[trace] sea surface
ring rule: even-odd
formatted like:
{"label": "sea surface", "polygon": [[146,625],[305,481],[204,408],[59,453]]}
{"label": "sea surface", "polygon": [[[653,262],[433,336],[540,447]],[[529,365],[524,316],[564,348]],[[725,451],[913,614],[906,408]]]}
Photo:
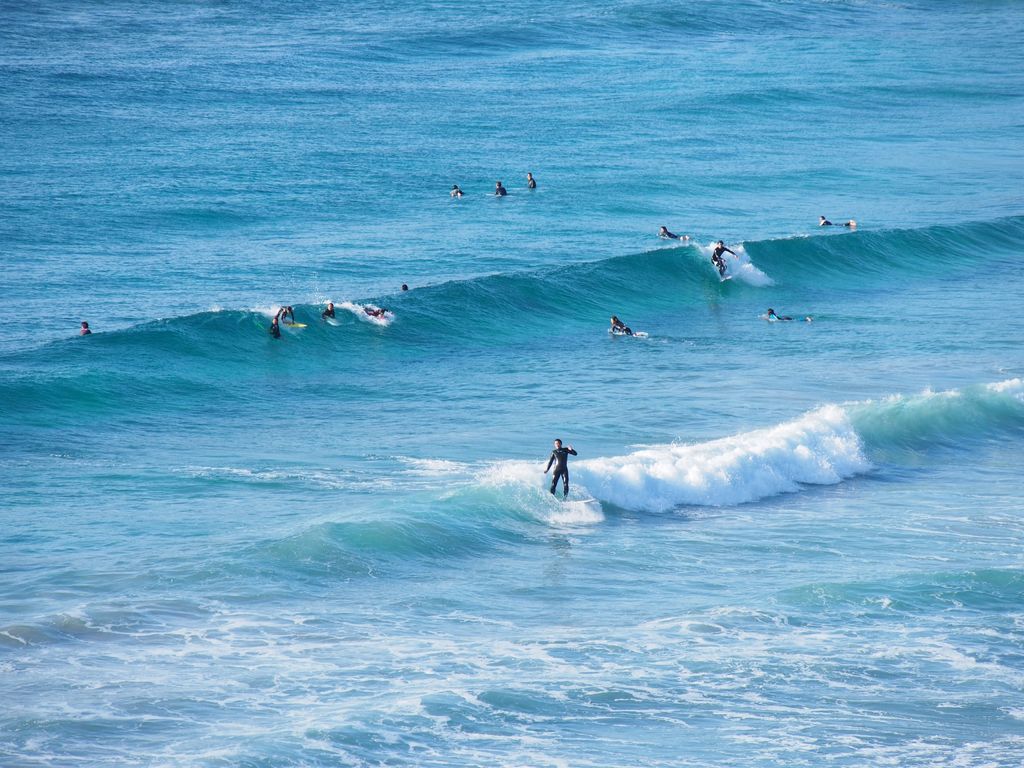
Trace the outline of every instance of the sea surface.
{"label": "sea surface", "polygon": [[[742,0],[459,3],[444,0],[312,2],[0,1],[0,297],[0,764],[6,768],[159,766],[276,768],[286,766],[1018,768],[1024,756],[1024,4],[1010,1]],[[574,447],[569,501],[549,495],[543,470],[555,437]],[[721,282],[708,257],[715,240],[726,242],[730,280]],[[305,326],[266,330],[282,304]],[[647,338],[609,335],[611,314]],[[391,313],[376,323],[362,309],[371,303]],[[658,240],[661,225],[691,240]],[[818,216],[859,226],[818,228]],[[793,321],[765,322],[768,307]]]}

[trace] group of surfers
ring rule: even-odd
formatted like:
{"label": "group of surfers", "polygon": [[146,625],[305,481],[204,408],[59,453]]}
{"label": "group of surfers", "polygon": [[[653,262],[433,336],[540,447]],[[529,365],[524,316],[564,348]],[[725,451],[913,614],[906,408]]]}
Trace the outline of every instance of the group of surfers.
{"label": "group of surfers", "polygon": [[[507,196],[508,193],[501,180],[497,180],[495,184],[494,196],[499,197]],[[454,184],[450,192],[450,197],[461,199],[465,194],[458,184]],[[534,191],[537,187],[537,183],[531,172],[526,173],[527,188]]]}

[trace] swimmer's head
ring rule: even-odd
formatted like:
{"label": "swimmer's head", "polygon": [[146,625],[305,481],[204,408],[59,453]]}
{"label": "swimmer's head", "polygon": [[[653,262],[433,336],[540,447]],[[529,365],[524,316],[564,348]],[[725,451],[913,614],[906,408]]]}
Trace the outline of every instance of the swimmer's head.
{"label": "swimmer's head", "polygon": [[404,283],[401,286],[401,290],[404,291],[408,291],[409,289],[408,285]]}

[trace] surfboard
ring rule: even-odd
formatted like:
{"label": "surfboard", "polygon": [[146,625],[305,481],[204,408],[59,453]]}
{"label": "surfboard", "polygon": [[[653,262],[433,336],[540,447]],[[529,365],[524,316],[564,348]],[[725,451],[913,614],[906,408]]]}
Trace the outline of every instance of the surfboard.
{"label": "surfboard", "polygon": [[307,324],[303,323],[291,322],[282,323],[284,326],[294,328],[306,328]]}
{"label": "surfboard", "polygon": [[324,319],[328,324],[336,327],[340,325],[339,321],[337,319],[329,317],[324,318]]}
{"label": "surfboard", "polygon": [[604,520],[603,510],[600,502],[592,497],[583,499],[563,500],[558,503],[558,509],[550,518],[552,522],[559,525],[570,526],[588,525],[600,522]]}
{"label": "surfboard", "polygon": [[728,274],[724,276],[720,275],[720,282],[724,282],[733,279],[734,275]]}
{"label": "surfboard", "polygon": [[614,336],[618,336],[627,337],[631,335],[636,338],[648,338],[649,334],[643,331],[635,331],[631,334],[627,334],[623,332],[614,330],[615,329],[609,329],[609,333]]}

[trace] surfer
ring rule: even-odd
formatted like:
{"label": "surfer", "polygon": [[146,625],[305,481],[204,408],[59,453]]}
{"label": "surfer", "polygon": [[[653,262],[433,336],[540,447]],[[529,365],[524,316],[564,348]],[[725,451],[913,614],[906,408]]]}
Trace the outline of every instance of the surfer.
{"label": "surfer", "polygon": [[613,333],[618,333],[632,336],[633,334],[632,330],[621,321],[618,317],[613,315],[611,318],[611,329]]}
{"label": "surfer", "polygon": [[766,320],[771,321],[791,321],[794,319],[790,316],[778,316],[775,312],[773,308],[769,308],[765,317]]}
{"label": "surfer", "polygon": [[335,310],[333,302],[328,302],[326,309],[321,313],[322,319],[335,318]]}
{"label": "surfer", "polygon": [[450,193],[450,197],[455,198],[459,198],[463,197],[463,192],[458,185],[453,185]]}
{"label": "surfer", "polygon": [[569,490],[569,481],[567,463],[567,459],[568,455],[578,455],[571,445],[563,448],[561,439],[554,439],[554,448],[552,452],[547,466],[544,472],[546,474],[554,464],[555,469],[550,487],[550,493],[554,496],[558,482],[561,477],[563,484],[563,498],[567,497]]}
{"label": "surfer", "polygon": [[404,292],[409,290],[409,288],[407,284],[403,283],[401,287],[401,290]]}
{"label": "surfer", "polygon": [[383,318],[388,311],[384,308],[378,308],[364,307],[364,312],[369,316],[379,318]]}
{"label": "surfer", "polygon": [[[294,324],[295,320],[293,308],[292,306],[283,306],[278,312],[276,318],[277,319],[288,324]],[[290,318],[290,320],[286,320],[286,316]]]}
{"label": "surfer", "polygon": [[531,172],[527,172],[527,184],[528,188],[532,190],[537,188],[537,184]]}
{"label": "surfer", "polygon": [[496,182],[494,196],[502,197],[507,195],[507,191],[502,184],[500,180]]}
{"label": "surfer", "polygon": [[84,336],[85,335],[90,335],[92,332],[89,327],[88,321],[82,321],[81,324],[80,335]]}
{"label": "surfer", "polygon": [[[833,222],[829,221],[826,217],[822,215],[819,221],[819,226],[834,226]],[[851,219],[841,224],[841,226],[852,228],[856,228],[856,221]]]}
{"label": "surfer", "polygon": [[272,321],[272,323],[269,329],[269,332],[272,337],[276,339],[281,339],[281,333],[279,325],[279,318],[276,314]]}
{"label": "surfer", "polygon": [[661,226],[658,234],[660,238],[666,239],[683,240],[685,241],[690,239],[688,235],[680,236],[668,230],[666,226]]}
{"label": "surfer", "polygon": [[725,276],[727,267],[722,255],[726,252],[734,256],[737,255],[725,246],[723,241],[719,240],[713,250],[711,258],[712,263],[717,269],[721,277]]}

